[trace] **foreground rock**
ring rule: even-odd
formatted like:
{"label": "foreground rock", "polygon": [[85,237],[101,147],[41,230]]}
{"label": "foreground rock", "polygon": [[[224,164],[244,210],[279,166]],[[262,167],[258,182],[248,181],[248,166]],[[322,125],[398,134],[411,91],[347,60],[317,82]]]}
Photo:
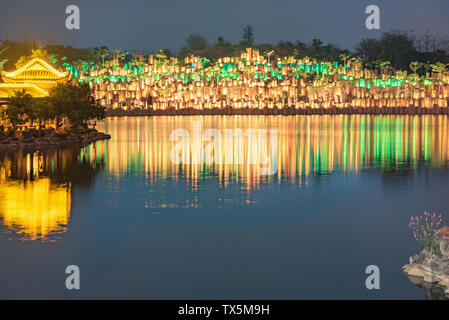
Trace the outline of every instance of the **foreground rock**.
{"label": "foreground rock", "polygon": [[60,147],[73,145],[84,146],[100,140],[111,139],[110,135],[100,132],[95,129],[85,129],[73,131],[63,130],[56,132],[52,127],[47,129],[39,130],[28,130],[19,132],[13,137],[6,137],[0,138],[0,151],[5,150],[27,149],[28,150],[41,150],[50,147]]}
{"label": "foreground rock", "polygon": [[435,241],[438,245],[440,252],[436,253],[424,249],[418,254],[409,258],[409,264],[403,265],[403,270],[409,277],[413,283],[428,290],[432,296],[437,292],[439,292],[447,298],[449,298],[449,227],[445,226],[438,231]]}

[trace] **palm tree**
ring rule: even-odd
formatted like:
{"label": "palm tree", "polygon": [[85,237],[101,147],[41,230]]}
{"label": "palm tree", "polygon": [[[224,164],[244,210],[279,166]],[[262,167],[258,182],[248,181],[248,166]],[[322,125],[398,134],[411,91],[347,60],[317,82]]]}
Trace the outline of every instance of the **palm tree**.
{"label": "palm tree", "polygon": [[113,50],[114,56],[114,64],[117,68],[120,64],[120,61],[126,56],[125,52],[121,49],[115,49]]}
{"label": "palm tree", "polygon": [[412,61],[414,62],[411,62],[409,66],[410,70],[412,70],[415,75],[417,74],[417,70],[421,69],[423,66],[423,64],[417,61]]}
{"label": "palm tree", "polygon": [[100,48],[96,51],[96,53],[102,60],[102,68],[104,68],[105,60],[105,58],[110,56],[110,52],[108,48],[104,46]]}
{"label": "palm tree", "polygon": [[432,78],[434,73],[438,76],[436,78],[440,81],[442,78],[443,72],[444,74],[447,70],[447,67],[449,64],[441,63],[442,62],[438,62],[434,64],[431,64],[430,66],[432,70]]}
{"label": "palm tree", "polygon": [[350,60],[352,56],[350,53],[345,53],[347,52],[340,54],[339,58],[343,61],[343,66],[345,66],[348,60]]}
{"label": "palm tree", "polygon": [[158,65],[163,65],[167,64],[168,60],[167,56],[163,50],[160,50],[155,56],[158,60]]}
{"label": "palm tree", "polygon": [[274,56],[275,51],[273,50],[269,50],[265,51],[265,53],[266,57],[267,55],[268,60],[268,64],[270,64],[270,58],[273,54]]}
{"label": "palm tree", "polygon": [[432,69],[432,72],[440,74],[444,73],[447,69],[448,64],[440,63],[442,62],[438,62],[434,64],[432,64],[430,65]]}
{"label": "palm tree", "polygon": [[426,73],[426,74],[432,69],[431,65],[429,61],[425,62],[427,63],[423,63],[423,67]]}
{"label": "palm tree", "polygon": [[354,65],[354,69],[357,71],[361,70],[362,68],[362,59],[360,57],[356,56],[349,58],[349,62],[350,60],[352,65],[353,64]]}
{"label": "palm tree", "polygon": [[376,60],[375,62],[376,68],[380,69],[381,73],[381,74],[385,74],[387,70],[389,70],[391,67],[391,62],[386,60]]}

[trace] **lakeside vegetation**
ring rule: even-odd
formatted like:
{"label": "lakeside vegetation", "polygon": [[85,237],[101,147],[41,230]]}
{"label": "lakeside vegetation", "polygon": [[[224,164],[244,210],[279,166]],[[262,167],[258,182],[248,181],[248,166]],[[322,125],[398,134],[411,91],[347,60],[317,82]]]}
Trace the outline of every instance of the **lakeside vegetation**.
{"label": "lakeside vegetation", "polygon": [[139,59],[143,54],[145,61],[150,53],[160,58],[176,58],[180,60],[192,55],[206,58],[211,64],[224,57],[237,57],[248,48],[253,48],[258,50],[268,59],[291,57],[298,59],[308,57],[325,61],[337,61],[344,63],[351,58],[355,58],[361,61],[363,67],[380,70],[386,66],[391,68],[412,71],[411,62],[422,63],[421,67],[417,70],[420,74],[424,74],[432,69],[431,65],[438,63],[449,63],[449,39],[435,36],[428,31],[422,35],[417,35],[409,32],[391,31],[383,33],[378,39],[370,38],[361,39],[353,49],[340,47],[331,43],[325,44],[319,39],[314,39],[309,43],[301,42],[281,41],[276,44],[260,43],[256,42],[255,30],[249,25],[244,28],[240,43],[231,43],[219,35],[214,43],[209,43],[203,36],[197,33],[188,36],[179,52],[175,53],[168,49],[154,51],[113,49],[106,46],[100,46],[88,48],[77,48],[55,44],[44,44],[36,40],[28,39],[22,41],[0,40],[0,67],[7,71],[13,70],[20,66],[26,58],[33,54],[33,50],[42,49],[46,51],[46,59],[52,64],[60,68],[70,65],[80,66],[91,63],[104,67],[108,67],[115,63],[125,64]]}
{"label": "lakeside vegetation", "polygon": [[[17,58],[14,69],[19,68],[33,58],[41,58],[60,68],[69,72],[73,83],[87,83],[92,91],[93,100],[109,109],[108,115],[134,114],[138,115],[169,114],[277,114],[346,113],[402,113],[447,114],[449,97],[448,44],[446,40],[437,38],[428,33],[419,38],[409,33],[394,31],[383,33],[379,39],[362,39],[352,51],[329,44],[324,44],[316,38],[309,45],[299,41],[295,43],[282,41],[276,45],[256,43],[254,29],[248,25],[243,30],[242,40],[237,44],[233,44],[220,37],[212,44],[199,34],[193,34],[186,38],[185,46],[174,56],[168,49],[149,54],[135,51],[111,50],[106,47],[79,49],[51,44],[40,47],[33,41],[18,42],[4,41],[0,47],[3,67],[11,69],[12,59]],[[42,120],[46,118],[45,112],[36,111]],[[70,121],[75,122],[76,111],[72,112]]]}
{"label": "lakeside vegetation", "polygon": [[64,123],[69,125],[74,130],[81,128],[95,127],[96,122],[104,118],[105,114],[105,108],[99,105],[92,95],[91,90],[87,84],[61,84],[51,89],[48,97],[34,98],[24,90],[18,91],[14,93],[7,105],[3,106],[0,113],[1,118],[10,124],[13,134],[22,125],[26,124],[27,127],[43,128],[50,122],[54,123],[56,131]]}
{"label": "lakeside vegetation", "polygon": [[51,89],[48,97],[34,98],[24,90],[16,91],[7,104],[2,106],[0,110],[0,118],[3,123],[0,127],[0,149],[14,149],[24,147],[39,149],[50,145],[63,146],[61,145],[87,143],[102,139],[107,139],[111,137],[99,132],[95,128],[96,123],[105,117],[105,108],[99,105],[92,95],[91,90],[87,84],[61,84]]}

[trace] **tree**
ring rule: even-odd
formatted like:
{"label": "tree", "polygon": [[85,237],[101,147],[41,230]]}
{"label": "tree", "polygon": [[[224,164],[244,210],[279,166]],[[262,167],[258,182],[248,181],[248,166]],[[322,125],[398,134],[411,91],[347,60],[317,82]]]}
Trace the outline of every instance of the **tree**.
{"label": "tree", "polygon": [[255,39],[254,36],[254,30],[252,26],[248,25],[244,28],[244,29],[242,38],[244,42],[245,42],[251,45],[253,44]]}
{"label": "tree", "polygon": [[189,51],[200,50],[205,50],[208,46],[207,40],[202,36],[199,34],[191,34],[185,39],[186,45],[185,49]]}
{"label": "tree", "polygon": [[398,32],[388,32],[382,34],[381,38],[382,50],[382,59],[391,61],[391,65],[396,68],[401,69],[406,69],[409,65],[412,59],[416,52],[414,45],[413,39],[408,36],[407,34]]}
{"label": "tree", "polygon": [[313,38],[315,39],[312,39],[312,46],[311,46],[314,52],[314,56],[317,57],[321,57],[322,51],[322,44],[323,44],[321,40],[317,39]]}
{"label": "tree", "polygon": [[270,64],[270,57],[275,54],[275,51],[273,50],[268,50],[264,52],[268,59],[268,64]]}
{"label": "tree", "polygon": [[380,59],[382,49],[381,48],[381,44],[379,40],[375,39],[363,39],[356,45],[355,49],[355,53],[360,56],[364,58],[366,61],[373,62],[376,60]]}
{"label": "tree", "polygon": [[422,42],[424,46],[424,50],[425,52],[429,52],[432,45],[433,44],[435,43],[435,37],[431,34],[429,30],[428,31],[427,29],[422,38]]}
{"label": "tree", "polygon": [[95,52],[95,56],[99,58],[101,58],[101,64],[102,68],[104,68],[105,62],[105,58],[108,58],[110,55],[110,51],[107,46],[103,46],[99,48],[96,48]]}
{"label": "tree", "polygon": [[355,56],[350,58],[351,64],[353,66],[354,70],[358,71],[362,70],[362,63],[363,59],[358,56]]}
{"label": "tree", "polygon": [[409,66],[410,70],[412,70],[415,75],[417,74],[417,71],[423,67],[423,64],[417,61],[412,61],[414,62],[411,62]]}
{"label": "tree", "polygon": [[428,61],[427,60],[425,64],[424,62],[422,68],[425,70],[426,74],[432,69],[431,63]]}
{"label": "tree", "polygon": [[157,65],[162,66],[160,65],[165,65],[169,62],[167,54],[163,51],[165,50],[160,50],[159,53],[155,54],[155,58],[157,59]]}
{"label": "tree", "polygon": [[18,69],[20,68],[33,59],[38,58],[46,61],[50,61],[50,60],[55,58],[54,55],[50,55],[46,50],[42,48],[37,48],[39,49],[33,49],[31,55],[29,56],[21,56],[15,64],[16,68]]}
{"label": "tree", "polygon": [[437,75],[437,77],[436,78],[440,80],[443,73],[445,73],[447,70],[447,66],[449,65],[444,63],[438,62],[434,64],[431,64],[430,66],[432,70],[432,73]]}
{"label": "tree", "polygon": [[391,31],[382,34],[380,40],[372,39],[362,39],[356,47],[356,54],[362,57],[369,62],[373,62],[376,60],[387,60],[391,62],[392,67],[400,69],[404,69],[408,68],[410,63],[416,55],[416,51],[413,38],[405,33],[395,31]]}
{"label": "tree", "polygon": [[349,52],[344,52],[339,55],[340,60],[343,61],[343,65],[345,66],[348,60],[350,60],[352,56]]}
{"label": "tree", "polygon": [[388,73],[386,72],[391,69],[391,62],[387,60],[384,60],[380,59],[375,61],[374,61],[376,68],[377,68],[381,71],[381,75],[382,74]]}
{"label": "tree", "polygon": [[43,121],[46,121],[51,120],[55,118],[55,112],[53,106],[50,101],[48,97],[44,97],[40,98],[35,98],[34,100],[33,109],[36,120],[38,121],[39,127],[41,127]]}
{"label": "tree", "polygon": [[26,120],[27,113],[30,113],[30,110],[32,110],[33,101],[33,97],[29,94],[23,89],[23,90],[15,92],[11,98],[3,112],[2,118],[8,121],[12,126],[14,131],[16,131],[18,125],[23,124]]}
{"label": "tree", "polygon": [[100,106],[93,96],[90,88],[87,83],[74,85],[72,84],[61,84],[53,88],[50,92],[49,100],[56,119],[56,127],[59,128],[61,119],[66,117],[74,130],[78,127],[86,127],[90,124],[94,124],[99,120],[103,119],[105,115],[105,108]]}

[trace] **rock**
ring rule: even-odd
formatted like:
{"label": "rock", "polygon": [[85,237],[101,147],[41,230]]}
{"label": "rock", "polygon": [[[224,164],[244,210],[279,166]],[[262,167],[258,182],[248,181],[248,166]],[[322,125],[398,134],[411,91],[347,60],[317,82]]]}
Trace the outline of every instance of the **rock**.
{"label": "rock", "polygon": [[426,274],[424,277],[424,282],[431,283],[438,283],[439,281],[439,280],[435,275],[431,274]]}
{"label": "rock", "polygon": [[443,273],[447,270],[448,266],[446,263],[440,260],[441,261],[435,261],[431,263],[430,267],[432,271],[433,272],[438,274],[442,274]]}
{"label": "rock", "polygon": [[439,243],[439,247],[443,257],[449,257],[449,240],[443,239],[441,239]]}
{"label": "rock", "polygon": [[432,266],[441,262],[442,261],[440,257],[434,253],[433,252],[429,254],[423,259],[422,264],[423,269],[431,271],[432,270]]}
{"label": "rock", "polygon": [[403,266],[402,269],[404,273],[409,274],[409,271],[414,267],[416,267],[416,265],[412,264],[407,264]]}
{"label": "rock", "polygon": [[425,275],[423,271],[417,266],[411,266],[408,270],[407,274],[410,276],[421,277],[421,278],[425,277]]}
{"label": "rock", "polygon": [[78,131],[56,132],[52,127],[47,129],[37,130],[30,130],[22,131],[16,135],[18,137],[6,137],[0,140],[0,150],[16,150],[24,147],[28,149],[32,148],[36,151],[48,147],[59,147],[67,145],[79,145],[81,144],[86,145],[99,140],[109,139],[110,135],[99,132],[95,129],[83,128],[79,129],[85,133],[81,135]]}
{"label": "rock", "polygon": [[439,278],[440,282],[439,280],[439,285],[446,287],[449,287],[449,275],[441,275]]}
{"label": "rock", "polygon": [[443,226],[443,227],[439,229],[437,233],[437,237],[441,238],[442,239],[449,240],[449,227],[447,226]]}

